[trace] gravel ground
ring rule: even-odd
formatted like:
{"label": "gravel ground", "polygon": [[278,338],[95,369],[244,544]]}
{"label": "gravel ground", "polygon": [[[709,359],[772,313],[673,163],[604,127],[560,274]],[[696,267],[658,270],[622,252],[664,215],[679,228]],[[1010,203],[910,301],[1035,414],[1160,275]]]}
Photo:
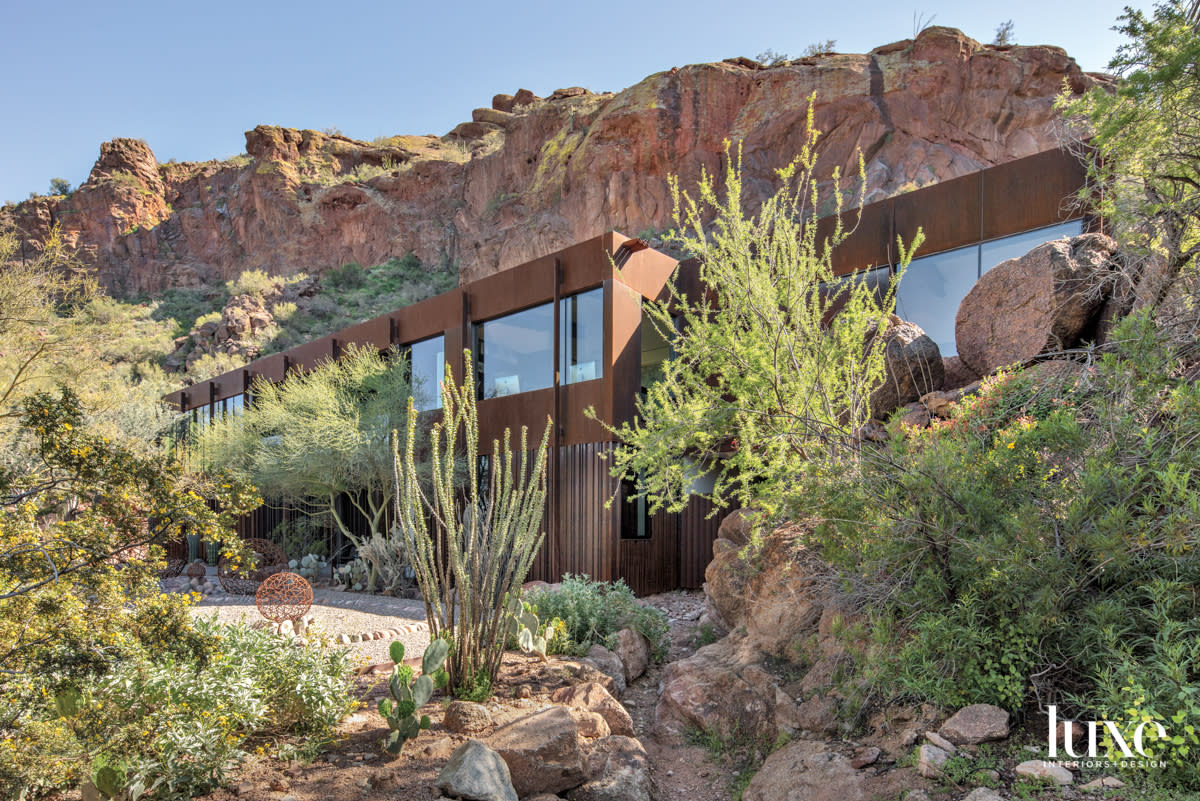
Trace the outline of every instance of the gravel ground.
{"label": "gravel ground", "polygon": [[[360,642],[342,646],[361,656],[364,665],[372,665],[390,661],[388,650],[393,639],[404,643],[407,657],[419,656],[428,644],[428,632],[424,621],[415,621],[409,617],[391,616],[361,611],[314,604],[309,613],[314,619],[314,625],[331,637],[394,629],[401,631],[400,637]],[[197,617],[215,617],[219,623],[229,624],[244,621],[252,624],[263,619],[252,604],[222,605],[200,605],[192,607],[192,614]]]}

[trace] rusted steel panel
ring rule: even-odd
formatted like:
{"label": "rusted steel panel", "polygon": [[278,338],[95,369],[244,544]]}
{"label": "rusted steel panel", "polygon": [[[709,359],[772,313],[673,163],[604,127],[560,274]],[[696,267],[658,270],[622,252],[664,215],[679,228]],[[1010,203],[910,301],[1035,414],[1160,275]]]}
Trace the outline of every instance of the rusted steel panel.
{"label": "rusted steel panel", "polygon": [[714,506],[711,500],[694,495],[680,516],[679,555],[679,586],[685,588],[700,588],[705,580],[705,571],[712,557],[712,545],[717,536],[721,517],[720,513],[712,517],[708,517]]}
{"label": "rusted steel panel", "polygon": [[[891,263],[895,256],[895,243],[891,234],[893,201],[889,199],[863,207],[860,219],[857,210],[848,210],[841,215],[844,232],[848,234],[847,238],[833,250],[832,258],[834,275],[843,275],[862,269]],[[835,218],[828,217],[819,221],[817,232],[818,247],[833,234]]]}
{"label": "rusted steel panel", "polygon": [[259,378],[272,381],[281,381],[285,376],[285,358],[283,354],[274,354],[259,359],[248,365],[245,369],[249,370],[251,382]]}
{"label": "rusted steel panel", "polygon": [[526,426],[529,431],[530,447],[536,446],[542,435],[547,418],[553,415],[553,388],[540,390],[478,401],[479,443],[481,453],[491,453],[493,439],[502,438],[505,428],[511,429],[512,441],[515,447],[519,442],[521,426]]}
{"label": "rusted steel panel", "polygon": [[[669,294],[669,285],[678,263],[675,259],[661,252],[643,246],[634,251],[625,250],[619,251],[620,265],[615,275],[617,280],[637,292],[645,298],[665,301]],[[625,240],[624,244],[641,240]]]}
{"label": "rusted steel panel", "polygon": [[462,316],[462,288],[456,288],[447,292],[411,305],[386,315],[396,322],[398,344],[409,344],[432,337],[458,325]]}
{"label": "rusted steel panel", "polygon": [[635,411],[635,401],[641,385],[641,344],[642,296],[623,284],[614,281],[606,284],[605,303],[606,334],[605,349],[605,362],[611,367],[610,394],[607,399],[607,409],[596,408],[604,421],[614,424],[632,419]]}
{"label": "rusted steel panel", "polygon": [[470,298],[470,305],[473,322],[481,322],[540,304],[550,302],[554,296],[555,283],[554,256],[548,256],[533,261],[514,269],[506,270],[478,280],[464,287]]}
{"label": "rusted steel panel", "polygon": [[[620,559],[618,574],[638,595],[658,593],[678,588],[679,515],[660,510],[651,520],[651,538],[642,540],[621,539],[619,543]],[[621,514],[636,513],[630,508],[622,508]]]}
{"label": "rusted steel panel", "polygon": [[980,206],[980,192],[983,178],[981,173],[977,172],[893,198],[895,206],[895,233],[903,239],[906,247],[910,247],[918,229],[923,230],[926,240],[916,255],[921,256],[952,249],[979,241],[981,213]]}
{"label": "rusted steel panel", "polygon": [[340,331],[336,334],[328,335],[292,349],[286,352],[290,369],[311,370],[320,364],[333,360],[335,352],[335,340],[339,339]]}
{"label": "rusted steel panel", "polygon": [[373,347],[384,351],[390,346],[391,320],[388,315],[382,315],[365,322],[346,328],[334,335],[341,350],[352,346]]}
{"label": "rusted steel panel", "polygon": [[586,574],[597,580],[607,581],[614,579],[616,564],[616,509],[605,509],[606,502],[616,489],[616,481],[607,474],[610,461],[601,458],[601,454],[612,452],[610,446],[601,442],[562,447],[560,458],[561,469],[558,489],[561,508],[561,526],[555,537],[560,551],[555,568],[558,573]]}
{"label": "rusted steel panel", "polygon": [[986,240],[1077,218],[1082,214],[1070,203],[1076,192],[1085,184],[1086,174],[1083,164],[1070,154],[1056,149],[991,168],[982,174],[984,196],[982,214],[981,239]]}
{"label": "rusted steel panel", "polygon": [[[605,378],[573,384],[561,385],[561,418],[560,423],[563,433],[563,444],[572,445],[590,442],[604,442],[612,439],[612,435],[598,422],[587,418],[584,411],[590,407],[595,409],[598,416],[608,407],[612,389],[606,375]],[[606,417],[601,416],[602,420],[608,421]]]}

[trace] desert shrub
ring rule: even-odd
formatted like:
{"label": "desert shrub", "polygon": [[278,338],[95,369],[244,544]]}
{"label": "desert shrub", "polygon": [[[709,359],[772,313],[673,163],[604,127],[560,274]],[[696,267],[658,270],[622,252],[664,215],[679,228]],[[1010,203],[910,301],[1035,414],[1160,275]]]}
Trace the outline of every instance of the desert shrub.
{"label": "desert shrub", "polygon": [[291,319],[297,312],[298,308],[295,302],[288,301],[274,305],[271,310],[272,315],[277,322],[281,323],[285,323]]}
{"label": "desert shrub", "polygon": [[187,334],[198,325],[198,318],[213,311],[214,307],[222,307],[226,296],[210,297],[207,290],[188,288],[174,288],[165,291],[153,301],[152,319],[174,322],[173,335]]}
{"label": "desert shrub", "polygon": [[[882,688],[949,706],[985,701],[1016,710],[1030,699],[1067,704],[1082,720],[1159,716],[1174,727],[1172,749],[1194,748],[1188,728],[1200,723],[1188,698],[1200,690],[1200,653],[1194,648],[1195,618],[1200,612],[1200,560],[1196,555],[1200,503],[1200,384],[1188,379],[1184,366],[1196,356],[1173,351],[1147,313],[1124,319],[1111,336],[1112,346],[1089,371],[1081,366],[1056,379],[1050,370],[1002,375],[986,382],[978,397],[962,405],[956,417],[920,432],[899,432],[885,446],[862,450],[861,459],[822,471],[805,496],[826,520],[814,541],[843,569],[849,591],[866,604],[885,646],[870,668]],[[1195,772],[1182,780],[1200,786]]]}
{"label": "desert shrub", "polygon": [[264,270],[252,269],[243,272],[235,279],[226,283],[226,288],[229,294],[234,296],[241,295],[256,295],[264,297],[276,288],[278,280],[269,275]]}
{"label": "desert shrub", "polygon": [[657,609],[639,604],[631,589],[621,580],[614,582],[592,581],[588,577],[567,574],[557,589],[534,589],[527,594],[526,600],[536,608],[539,619],[551,621],[557,619],[565,626],[566,642],[551,643],[551,651],[583,655],[594,644],[615,647],[615,634],[625,627],[636,629],[649,640],[655,660],[664,659],[668,645],[668,626],[665,616]]}
{"label": "desert shrub", "polygon": [[333,268],[326,272],[323,277],[325,282],[330,286],[339,289],[353,289],[363,286],[366,282],[367,271],[358,262],[349,262],[339,267]]}
{"label": "desert shrub", "polygon": [[[75,718],[91,691],[135,665],[207,664],[216,654],[211,641],[191,627],[186,596],[162,593],[157,580],[163,543],[181,536],[185,529],[216,540],[235,540],[229,530],[236,517],[258,505],[253,491],[236,480],[187,478],[177,463],[152,450],[115,443],[94,429],[77,397],[67,389],[55,395],[38,392],[23,402],[16,451],[19,458],[0,468],[0,797],[35,796],[54,788],[79,782],[95,749],[79,738],[93,737],[80,729]],[[95,742],[108,742],[115,734],[111,726],[96,724]]]}
{"label": "desert shrub", "polygon": [[247,745],[276,743],[283,756],[311,757],[327,746],[340,719],[358,704],[352,697],[347,652],[311,644],[296,648],[271,633],[242,626],[224,627],[200,618],[193,629],[207,647],[192,657],[176,659],[165,653],[142,653],[118,663],[111,671],[51,696],[30,701],[25,710],[29,723],[19,736],[0,747],[0,786],[17,798],[19,787],[54,787],[109,771],[98,787],[123,790],[131,798],[189,798],[215,789],[246,754]]}

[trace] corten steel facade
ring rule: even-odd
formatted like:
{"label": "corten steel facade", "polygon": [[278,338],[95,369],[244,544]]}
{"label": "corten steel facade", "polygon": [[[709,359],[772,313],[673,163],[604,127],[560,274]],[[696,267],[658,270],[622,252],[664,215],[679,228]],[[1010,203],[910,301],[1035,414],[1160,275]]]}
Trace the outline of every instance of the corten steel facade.
{"label": "corten steel facade", "polygon": [[[601,420],[618,423],[632,419],[651,344],[643,342],[643,302],[667,297],[672,278],[691,295],[698,289],[696,265],[682,264],[634,239],[611,232],[292,349],[166,396],[173,407],[201,416],[239,408],[257,380],[280,381],[289,371],[309,369],[351,346],[408,347],[417,379],[438,374],[442,358],[450,364],[456,382],[468,377],[480,387],[479,414],[481,450],[509,428],[515,433],[525,425],[536,439],[549,416],[554,420],[545,542],[529,578],[555,581],[565,573],[584,573],[598,580],[624,579],[639,594],[702,585],[718,523],[711,503],[696,496],[682,513],[645,516],[633,504],[609,501],[624,494],[603,456],[616,445],[607,429],[583,413],[592,406]],[[971,270],[954,279],[969,286],[981,271],[988,243],[1036,243],[1040,228],[1047,237],[1070,233],[1084,225],[1065,200],[1084,184],[1083,168],[1066,153],[1050,151],[866,206],[854,234],[833,255],[838,276],[873,268],[886,277],[895,268],[897,235],[909,243],[920,225],[926,240],[908,275],[919,281],[945,281],[946,269]],[[288,514],[264,508],[241,522],[244,536],[264,536]],[[465,347],[476,353],[478,365],[463,364]],[[958,303],[944,312],[952,321]]]}

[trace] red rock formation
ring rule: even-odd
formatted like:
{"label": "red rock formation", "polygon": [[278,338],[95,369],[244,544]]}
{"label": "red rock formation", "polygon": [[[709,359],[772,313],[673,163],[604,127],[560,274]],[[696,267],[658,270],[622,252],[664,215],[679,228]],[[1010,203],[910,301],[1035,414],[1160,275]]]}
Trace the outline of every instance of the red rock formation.
{"label": "red rock formation", "polygon": [[427,264],[452,259],[468,281],[614,228],[633,234],[669,226],[671,206],[666,177],[677,173],[685,187],[694,185],[702,168],[720,169],[725,139],[742,141],[749,203],[770,193],[773,170],[789,161],[802,137],[809,95],[817,93],[816,122],[822,131],[820,171],[855,170],[857,147],[866,157],[869,201],[1055,147],[1053,101],[1065,80],[1078,93],[1098,82],[1054,46],[997,48],[977,43],[954,29],[928,28],[919,37],[878,48],[867,55],[820,55],[769,68],[742,59],[660,72],[617,94],[595,95],[573,86],[540,100],[524,89],[512,98],[502,94],[445,137],[396,137],[373,144],[320,133],[261,126],[247,133],[248,157],[220,163],[158,165],[146,144],[129,139],[106,143],[90,178],[72,197],[29,200],[6,212],[30,239],[38,239],[57,220],[110,287],[149,291],[228,279],[251,267],[281,274],[318,271],[350,261],[372,264],[413,251]]}

